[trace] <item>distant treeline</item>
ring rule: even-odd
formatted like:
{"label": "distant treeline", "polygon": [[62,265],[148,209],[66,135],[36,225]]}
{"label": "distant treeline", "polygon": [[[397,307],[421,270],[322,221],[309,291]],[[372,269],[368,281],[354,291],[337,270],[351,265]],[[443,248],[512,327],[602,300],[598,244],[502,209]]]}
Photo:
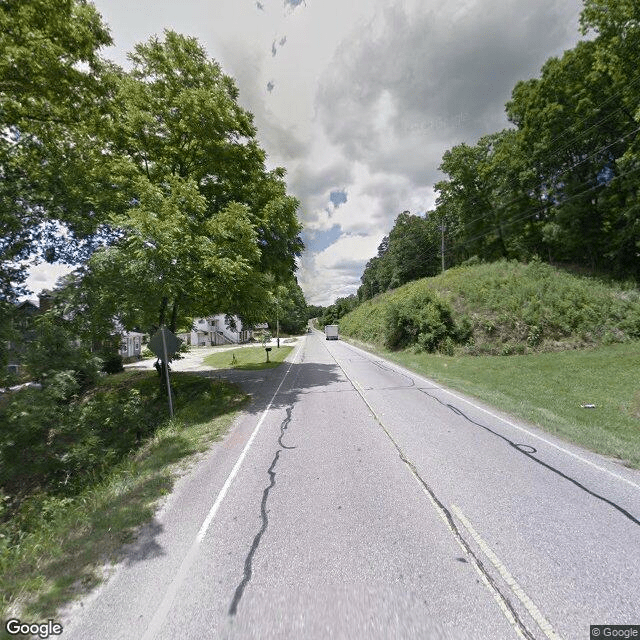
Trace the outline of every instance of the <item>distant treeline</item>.
{"label": "distant treeline", "polygon": [[438,195],[435,208],[423,217],[404,212],[397,217],[394,226],[364,270],[357,296],[339,299],[324,314],[334,321],[364,300],[418,278],[435,275],[442,269],[444,236],[444,261],[447,268],[470,261],[489,262],[503,258],[527,261],[536,256],[555,265],[571,265],[587,272],[637,280],[640,275],[640,209],[638,201],[640,180],[640,4],[635,0],[585,0],[580,20],[582,34],[591,36],[557,58],[550,58],[542,68],[539,78],[517,82],[505,110],[513,127],[482,137],[475,145],[459,144],[446,152],[439,168],[447,177],[434,186]]}

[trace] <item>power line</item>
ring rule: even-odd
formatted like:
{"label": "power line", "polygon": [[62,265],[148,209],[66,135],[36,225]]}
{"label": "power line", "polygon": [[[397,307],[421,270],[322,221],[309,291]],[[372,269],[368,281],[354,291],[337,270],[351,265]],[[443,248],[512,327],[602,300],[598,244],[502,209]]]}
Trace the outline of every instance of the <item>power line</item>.
{"label": "power line", "polygon": [[[603,151],[621,142],[630,136],[640,131],[640,127],[639,127],[622,137],[609,144],[602,147],[573,165],[556,174],[555,177],[561,176],[572,170],[596,156]],[[522,194],[495,209],[492,209],[492,213],[498,213],[506,210],[507,207],[529,196],[526,194]],[[487,213],[461,224],[461,228],[464,228],[487,217]],[[544,187],[547,183],[543,182],[538,184],[535,188]],[[472,204],[477,204],[477,201],[473,201]],[[529,187],[529,190],[533,189],[535,187]]]}
{"label": "power line", "polygon": [[[571,138],[566,145],[547,156],[547,159],[551,159],[564,152],[576,141],[586,134],[590,130],[606,121],[625,107],[621,106],[616,109],[600,120]],[[633,78],[633,79],[625,88],[612,95],[603,102],[595,107],[595,111],[599,111],[613,99],[622,96],[622,93],[640,81],[640,73]],[[589,114],[573,124],[564,131],[549,142],[548,146],[552,145],[566,135],[569,131],[573,130],[594,114]],[[507,187],[522,187],[529,191],[536,188],[545,186],[544,182],[534,186],[528,186],[517,183],[515,179],[507,181]],[[506,206],[526,197],[526,194],[519,196],[505,205]],[[586,160],[583,160],[568,169],[574,168]],[[472,200],[471,205],[479,204],[478,200]],[[465,224],[470,224],[482,218],[480,217]],[[608,146],[612,146],[625,137],[617,140]],[[602,147],[598,152],[602,150],[609,147]],[[638,132],[637,129],[632,133]]]}
{"label": "power line", "polygon": [[[560,206],[578,197],[596,189],[609,186],[615,180],[626,176],[640,170],[640,166],[613,177],[610,182],[605,185],[597,184],[585,190],[566,198],[560,202],[542,207],[533,211],[528,212],[509,221],[502,223],[501,227],[507,227],[519,221],[530,218],[539,213],[545,211],[550,207],[554,207]],[[450,248],[456,248],[467,245],[474,241],[496,232],[494,229],[454,245]],[[587,184],[586,182],[580,184]]]}

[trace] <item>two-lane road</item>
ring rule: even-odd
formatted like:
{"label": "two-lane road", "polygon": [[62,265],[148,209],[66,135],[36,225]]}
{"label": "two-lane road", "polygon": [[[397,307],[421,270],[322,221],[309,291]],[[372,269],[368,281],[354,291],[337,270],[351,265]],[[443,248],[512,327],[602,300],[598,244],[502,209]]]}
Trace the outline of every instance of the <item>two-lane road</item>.
{"label": "two-lane road", "polygon": [[101,589],[72,611],[63,637],[74,639],[341,638],[588,639],[590,624],[640,624],[640,474],[507,420],[430,382],[340,341],[331,343],[315,332],[296,351],[291,363],[243,380],[255,401],[222,442],[184,478],[124,562]]}

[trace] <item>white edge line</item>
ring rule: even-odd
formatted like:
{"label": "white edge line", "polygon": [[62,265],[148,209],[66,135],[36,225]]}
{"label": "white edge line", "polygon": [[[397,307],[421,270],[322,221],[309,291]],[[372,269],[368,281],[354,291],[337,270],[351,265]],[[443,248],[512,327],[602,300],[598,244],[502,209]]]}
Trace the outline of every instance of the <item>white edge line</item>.
{"label": "white edge line", "polygon": [[184,558],[177,573],[172,581],[148,626],[142,640],[155,640],[159,630],[167,616],[173,601],[195,559],[201,543],[205,536],[216,514],[240,468],[251,446],[271,407],[274,400],[287,377],[301,349],[303,342],[299,347],[286,372],[254,429],[252,433],[201,526],[199,531],[187,554]]}
{"label": "white edge line", "polygon": [[594,468],[628,484],[636,489],[640,490],[640,486],[631,480],[593,462],[584,457],[546,439],[513,422],[478,405],[464,397],[457,394],[447,388],[440,386],[434,381],[385,359],[381,356],[376,355],[349,343],[346,344],[368,355],[373,355],[382,359],[398,371],[407,373],[420,379],[425,382],[433,385],[438,389],[495,418],[506,424],[559,450],[577,459]]}
{"label": "white edge line", "polygon": [[500,574],[503,579],[511,589],[515,595],[521,602],[549,640],[563,640],[555,631],[536,605],[516,581],[508,570],[489,546],[478,533],[456,505],[452,504],[451,509],[471,535],[483,552]]}

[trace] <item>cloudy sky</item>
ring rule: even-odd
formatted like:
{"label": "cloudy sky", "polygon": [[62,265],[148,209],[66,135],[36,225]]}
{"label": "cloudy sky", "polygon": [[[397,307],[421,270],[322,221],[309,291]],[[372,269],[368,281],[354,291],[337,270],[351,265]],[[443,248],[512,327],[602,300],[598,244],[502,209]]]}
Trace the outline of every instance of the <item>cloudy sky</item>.
{"label": "cloudy sky", "polygon": [[[503,108],[516,81],[536,76],[546,59],[576,45],[580,0],[303,0],[93,0],[109,27],[116,45],[103,54],[125,67],[132,46],[167,28],[197,37],[207,50],[238,83],[241,104],[255,115],[260,142],[267,152],[269,165],[286,167],[289,191],[301,201],[299,216],[304,225],[305,250],[297,277],[310,304],[325,304],[356,291],[365,264],[400,212],[424,213],[435,205],[434,183],[442,177],[437,168],[445,150],[461,142],[474,143],[480,136],[508,127]],[[32,284],[37,290],[54,275],[49,264],[33,274]]]}

